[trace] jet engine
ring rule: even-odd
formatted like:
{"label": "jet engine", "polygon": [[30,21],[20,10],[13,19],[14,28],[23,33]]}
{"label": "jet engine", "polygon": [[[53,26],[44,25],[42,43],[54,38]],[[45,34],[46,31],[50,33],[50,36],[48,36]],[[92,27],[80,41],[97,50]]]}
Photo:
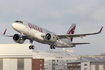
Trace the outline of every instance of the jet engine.
{"label": "jet engine", "polygon": [[46,41],[49,41],[54,43],[54,41],[55,43],[57,39],[55,35],[53,34],[47,33],[44,38]]}
{"label": "jet engine", "polygon": [[27,40],[23,37],[25,36],[20,36],[19,34],[14,34],[13,39],[14,41],[20,44],[24,43],[24,41]]}

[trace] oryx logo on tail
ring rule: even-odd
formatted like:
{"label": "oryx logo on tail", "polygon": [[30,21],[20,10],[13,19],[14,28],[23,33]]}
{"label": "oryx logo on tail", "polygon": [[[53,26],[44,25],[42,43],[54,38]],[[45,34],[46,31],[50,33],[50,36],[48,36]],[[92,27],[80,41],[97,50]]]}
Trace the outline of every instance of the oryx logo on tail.
{"label": "oryx logo on tail", "polygon": [[[70,28],[69,29],[66,34],[74,34],[76,26],[76,24],[72,24]],[[70,38],[71,41],[73,41],[73,38]]]}

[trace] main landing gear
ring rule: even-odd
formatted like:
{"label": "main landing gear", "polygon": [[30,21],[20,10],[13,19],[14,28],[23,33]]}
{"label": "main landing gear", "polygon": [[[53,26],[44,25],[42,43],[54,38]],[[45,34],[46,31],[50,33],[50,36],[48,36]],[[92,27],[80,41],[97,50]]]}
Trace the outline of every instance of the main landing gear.
{"label": "main landing gear", "polygon": [[55,45],[50,45],[50,49],[55,49]]}
{"label": "main landing gear", "polygon": [[35,46],[31,44],[33,44],[33,40],[30,40],[31,45],[29,47],[30,50],[33,49],[31,50],[35,49]]}

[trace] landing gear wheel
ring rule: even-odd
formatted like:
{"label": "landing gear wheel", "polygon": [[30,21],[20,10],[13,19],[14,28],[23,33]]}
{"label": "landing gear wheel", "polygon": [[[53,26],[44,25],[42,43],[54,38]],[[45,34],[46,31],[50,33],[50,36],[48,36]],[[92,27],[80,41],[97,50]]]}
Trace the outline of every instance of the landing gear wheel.
{"label": "landing gear wheel", "polygon": [[30,45],[29,48],[30,50],[35,48],[34,45]]}
{"label": "landing gear wheel", "polygon": [[50,49],[52,49],[52,45],[50,45]]}
{"label": "landing gear wheel", "polygon": [[29,49],[31,50],[32,49],[33,50],[35,48],[34,45],[32,45],[34,39],[30,39],[31,46],[30,44]]}
{"label": "landing gear wheel", "polygon": [[30,51],[31,50],[31,46],[29,46]]}
{"label": "landing gear wheel", "polygon": [[33,44],[32,49],[34,49],[35,48]]}
{"label": "landing gear wheel", "polygon": [[55,49],[55,45],[50,45],[50,49]]}
{"label": "landing gear wheel", "polygon": [[55,49],[55,46],[53,46],[53,49]]}

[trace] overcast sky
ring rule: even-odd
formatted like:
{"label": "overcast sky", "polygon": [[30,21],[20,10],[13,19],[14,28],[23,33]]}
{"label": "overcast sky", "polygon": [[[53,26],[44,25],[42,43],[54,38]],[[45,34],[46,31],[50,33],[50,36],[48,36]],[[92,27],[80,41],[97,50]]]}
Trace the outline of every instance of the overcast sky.
{"label": "overcast sky", "polygon": [[[19,19],[23,19],[49,30],[57,34],[65,34],[71,25],[73,23],[77,24],[75,34],[82,33],[88,33],[95,32],[99,31],[102,26],[105,26],[105,0],[0,0],[0,33],[1,33],[0,37],[0,41],[1,45],[3,42],[4,44],[15,43],[12,38],[8,38],[2,35],[3,32],[6,27],[8,29],[7,34],[12,35],[13,35],[18,32],[12,29],[11,25],[15,20]],[[72,41],[75,42],[88,42],[92,43],[88,45],[78,45],[74,48],[67,48],[74,50],[74,53],[78,55],[97,55],[103,53],[105,53],[105,32],[104,27],[102,33],[97,35],[84,37],[83,39],[79,38],[76,38]],[[48,45],[40,44],[36,42],[34,42],[35,48],[36,46],[35,50],[39,50],[43,51],[50,50],[50,48]],[[56,51],[63,50],[58,48]],[[28,41],[24,42],[26,43],[30,42]]]}

